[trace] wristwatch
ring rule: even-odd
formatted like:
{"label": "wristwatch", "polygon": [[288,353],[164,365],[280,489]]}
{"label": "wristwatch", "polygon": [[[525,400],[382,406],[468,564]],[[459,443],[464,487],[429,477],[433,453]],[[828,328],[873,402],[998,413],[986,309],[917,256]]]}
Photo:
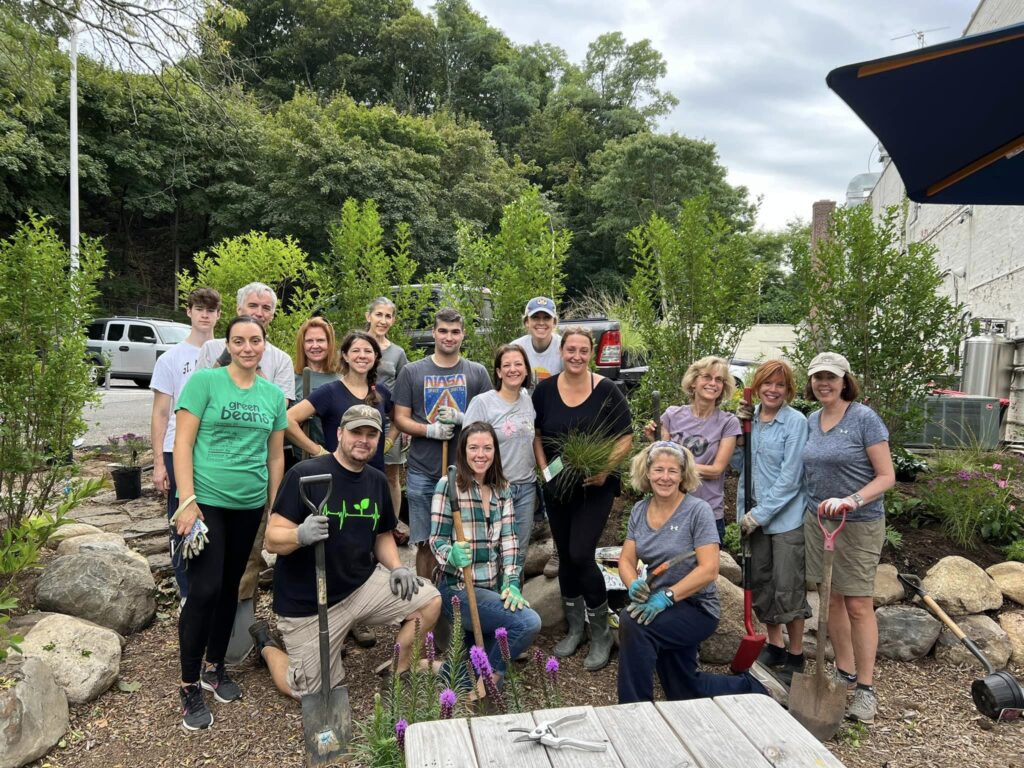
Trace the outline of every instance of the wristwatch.
{"label": "wristwatch", "polygon": [[666,589],[665,588],[664,593],[669,599],[673,604],[675,601],[674,597],[674,593],[672,589]]}

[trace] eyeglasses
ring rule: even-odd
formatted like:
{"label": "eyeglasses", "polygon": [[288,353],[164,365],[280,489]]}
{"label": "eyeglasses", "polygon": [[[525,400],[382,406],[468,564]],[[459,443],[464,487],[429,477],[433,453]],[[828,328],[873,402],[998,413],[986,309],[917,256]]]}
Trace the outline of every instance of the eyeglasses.
{"label": "eyeglasses", "polygon": [[697,378],[701,381],[706,382],[712,381],[716,383],[723,384],[725,383],[725,378],[706,373],[700,373]]}

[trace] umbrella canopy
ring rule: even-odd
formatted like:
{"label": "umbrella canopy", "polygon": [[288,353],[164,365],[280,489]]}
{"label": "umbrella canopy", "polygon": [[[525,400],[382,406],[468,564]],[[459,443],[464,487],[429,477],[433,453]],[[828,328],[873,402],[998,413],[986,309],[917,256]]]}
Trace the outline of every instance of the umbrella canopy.
{"label": "umbrella canopy", "polygon": [[876,135],[896,165],[911,200],[924,203],[955,204],[1024,204],[1024,79],[1024,23],[903,54],[833,69],[826,81]]}

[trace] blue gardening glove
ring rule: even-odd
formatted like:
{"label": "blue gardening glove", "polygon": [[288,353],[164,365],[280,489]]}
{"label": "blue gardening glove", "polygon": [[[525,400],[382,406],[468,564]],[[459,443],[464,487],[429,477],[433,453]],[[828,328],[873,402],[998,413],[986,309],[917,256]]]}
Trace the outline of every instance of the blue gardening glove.
{"label": "blue gardening glove", "polygon": [[426,434],[425,436],[430,439],[444,441],[450,440],[454,434],[454,426],[449,424],[439,421],[427,425]]}
{"label": "blue gardening glove", "polygon": [[663,592],[657,592],[650,597],[647,601],[641,604],[634,603],[630,604],[627,610],[630,616],[636,620],[639,624],[646,625],[652,623],[657,616],[664,610],[672,605],[673,601]]}
{"label": "blue gardening glove", "polygon": [[413,595],[417,593],[422,582],[409,567],[402,566],[391,570],[389,578],[389,584],[393,595],[399,596],[404,600],[408,601],[412,599]]}
{"label": "blue gardening glove", "polygon": [[645,578],[638,578],[633,581],[628,590],[628,597],[634,603],[638,604],[646,602],[650,595],[650,588]]}
{"label": "blue gardening glove", "polygon": [[438,421],[444,424],[455,426],[463,424],[463,413],[458,409],[446,406],[438,409]]}
{"label": "blue gardening glove", "polygon": [[530,604],[523,596],[517,583],[513,582],[505,582],[500,594],[501,597],[504,601],[504,606],[506,610],[515,611],[524,608],[529,608]]}
{"label": "blue gardening glove", "polygon": [[329,521],[327,517],[323,515],[310,515],[298,526],[297,533],[297,541],[300,546],[309,546],[323,540],[327,539],[329,535]]}
{"label": "blue gardening glove", "polygon": [[748,512],[743,515],[739,521],[739,525],[741,532],[744,536],[748,536],[756,530],[760,525],[750,512]]}
{"label": "blue gardening glove", "polygon": [[463,568],[470,565],[472,561],[472,551],[469,543],[464,541],[462,542],[453,542],[449,551],[447,559],[448,563],[458,568]]}

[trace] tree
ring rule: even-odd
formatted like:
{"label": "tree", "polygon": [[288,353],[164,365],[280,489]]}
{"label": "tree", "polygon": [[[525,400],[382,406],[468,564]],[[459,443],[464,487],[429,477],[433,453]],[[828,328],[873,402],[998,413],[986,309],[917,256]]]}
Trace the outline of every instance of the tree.
{"label": "tree", "polygon": [[682,375],[690,364],[706,355],[731,356],[743,333],[751,327],[756,316],[756,294],[761,269],[751,253],[750,241],[741,234],[720,214],[712,210],[706,196],[700,196],[684,202],[674,223],[653,212],[645,224],[630,231],[635,272],[630,285],[630,296],[636,311],[637,328],[649,351],[650,369],[642,384],[640,413],[647,413],[647,399],[651,390],[659,390],[663,397],[678,397]]}
{"label": "tree", "polygon": [[932,378],[946,373],[966,333],[960,319],[962,308],[940,293],[942,279],[934,260],[935,247],[926,243],[901,243],[906,210],[893,205],[876,221],[869,206],[836,209],[827,239],[819,242],[814,252],[803,253],[794,265],[804,288],[803,308],[808,321],[799,327],[796,361],[805,366],[818,351],[831,350],[846,356],[862,385],[864,399],[883,418],[895,442],[921,424],[924,400],[930,390]]}
{"label": "tree", "polygon": [[796,324],[805,319],[806,315],[801,305],[801,291],[799,275],[793,269],[794,262],[805,254],[809,246],[810,228],[807,223],[797,220],[789,223],[784,230],[772,231],[755,230],[748,234],[754,255],[762,266],[762,278],[759,288],[759,301],[757,313],[757,322],[762,323]]}
{"label": "tree", "polygon": [[678,99],[670,93],[659,90],[656,83],[667,74],[667,66],[663,57],[647,39],[628,45],[622,32],[613,32],[601,35],[588,46],[583,69],[589,83],[602,100],[614,108],[636,110],[649,121],[666,114],[678,104]]}

